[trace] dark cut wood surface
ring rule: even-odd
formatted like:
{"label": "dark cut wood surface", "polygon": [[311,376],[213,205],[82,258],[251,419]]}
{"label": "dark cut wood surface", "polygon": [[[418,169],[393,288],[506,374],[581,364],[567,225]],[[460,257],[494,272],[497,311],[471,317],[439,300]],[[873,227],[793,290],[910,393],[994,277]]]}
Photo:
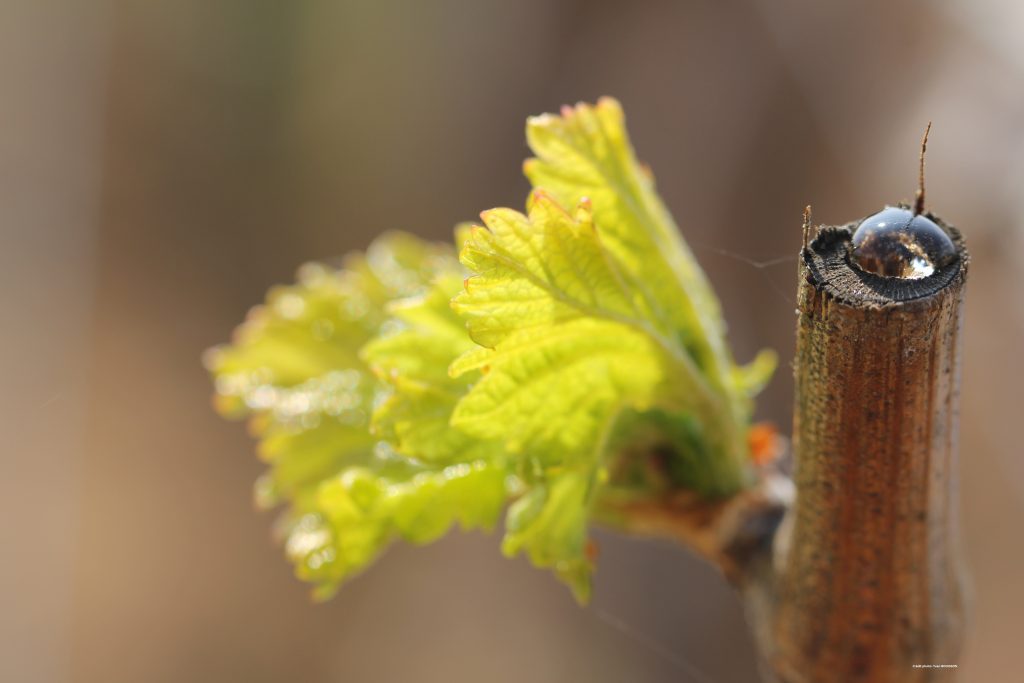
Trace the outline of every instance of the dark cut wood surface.
{"label": "dark cut wood surface", "polygon": [[957,416],[962,300],[969,257],[959,232],[930,215],[952,236],[959,258],[930,276],[916,281],[885,278],[864,272],[849,263],[849,241],[853,226],[824,228],[802,253],[799,265],[798,331],[794,438],[796,501],[776,542],[778,573],[768,666],[786,683],[952,681],[956,670],[913,666],[958,663],[964,613],[957,503]]}

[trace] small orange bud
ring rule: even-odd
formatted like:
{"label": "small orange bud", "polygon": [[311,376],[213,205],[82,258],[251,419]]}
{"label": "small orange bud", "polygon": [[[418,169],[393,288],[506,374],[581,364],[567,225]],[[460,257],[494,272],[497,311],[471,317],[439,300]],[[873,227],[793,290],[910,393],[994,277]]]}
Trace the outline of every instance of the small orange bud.
{"label": "small orange bud", "polygon": [[772,462],[781,455],[783,443],[774,425],[769,422],[762,422],[752,425],[749,429],[747,435],[748,445],[751,457],[755,464],[762,466]]}

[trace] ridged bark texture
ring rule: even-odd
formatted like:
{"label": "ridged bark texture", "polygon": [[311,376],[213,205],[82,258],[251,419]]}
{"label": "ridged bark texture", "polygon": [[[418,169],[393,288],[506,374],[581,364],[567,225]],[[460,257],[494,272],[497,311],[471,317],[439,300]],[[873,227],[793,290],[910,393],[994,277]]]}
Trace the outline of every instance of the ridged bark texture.
{"label": "ridged bark texture", "polygon": [[962,557],[959,546],[957,490],[957,426],[962,300],[969,256],[958,231],[929,215],[950,234],[958,250],[958,259],[924,279],[906,280],[876,276],[851,265],[850,240],[853,226],[823,229],[802,251],[799,264],[798,329],[794,439],[796,501],[776,538],[773,600],[766,647],[767,668],[783,683],[900,683],[954,680],[955,670],[936,666],[958,664],[964,621]]}

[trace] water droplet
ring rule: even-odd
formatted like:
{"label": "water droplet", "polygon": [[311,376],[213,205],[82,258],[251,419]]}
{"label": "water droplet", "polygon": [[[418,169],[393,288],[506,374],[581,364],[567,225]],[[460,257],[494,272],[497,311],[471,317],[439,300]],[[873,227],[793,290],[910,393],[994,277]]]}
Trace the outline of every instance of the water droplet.
{"label": "water droplet", "polygon": [[261,385],[246,393],[245,400],[249,408],[253,410],[266,410],[272,407],[278,401],[278,393],[275,387],[268,385]]}
{"label": "water droplet", "polygon": [[302,315],[306,307],[306,303],[302,297],[297,294],[290,292],[285,292],[276,297],[273,303],[276,310],[281,316],[287,319],[297,319]]}
{"label": "water droplet", "polygon": [[855,230],[853,237],[853,263],[864,271],[887,277],[910,279],[920,279],[931,275],[954,260],[956,256],[956,248],[949,236],[936,223],[922,215],[914,215],[910,210],[896,207],[889,207],[865,220]]}
{"label": "water droplet", "polygon": [[299,522],[289,535],[285,545],[285,553],[294,560],[303,560],[313,553],[329,545],[331,541],[331,534],[319,516],[314,514],[307,514]]}

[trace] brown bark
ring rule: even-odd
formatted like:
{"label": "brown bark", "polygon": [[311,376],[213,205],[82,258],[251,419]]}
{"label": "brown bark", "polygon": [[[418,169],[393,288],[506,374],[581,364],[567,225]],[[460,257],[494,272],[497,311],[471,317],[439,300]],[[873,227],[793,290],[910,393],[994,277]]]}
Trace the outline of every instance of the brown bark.
{"label": "brown bark", "polygon": [[775,540],[775,564],[748,582],[748,604],[769,670],[783,683],[952,681],[955,670],[921,666],[957,664],[964,624],[963,585],[957,523],[957,415],[962,297],[969,259],[958,231],[929,216],[949,232],[958,250],[957,260],[919,280],[879,277],[850,264],[849,248],[852,226],[824,229],[802,251],[799,264],[798,327],[794,437],[796,500]]}
{"label": "brown bark", "polygon": [[769,551],[772,537],[785,512],[792,503],[792,481],[773,466],[762,468],[754,485],[728,498],[722,499],[707,499],[686,490],[664,499],[644,501],[617,502],[606,498],[595,511],[596,517],[608,527],[632,535],[671,539],[686,547],[720,570],[733,585],[745,585],[753,564]]}

